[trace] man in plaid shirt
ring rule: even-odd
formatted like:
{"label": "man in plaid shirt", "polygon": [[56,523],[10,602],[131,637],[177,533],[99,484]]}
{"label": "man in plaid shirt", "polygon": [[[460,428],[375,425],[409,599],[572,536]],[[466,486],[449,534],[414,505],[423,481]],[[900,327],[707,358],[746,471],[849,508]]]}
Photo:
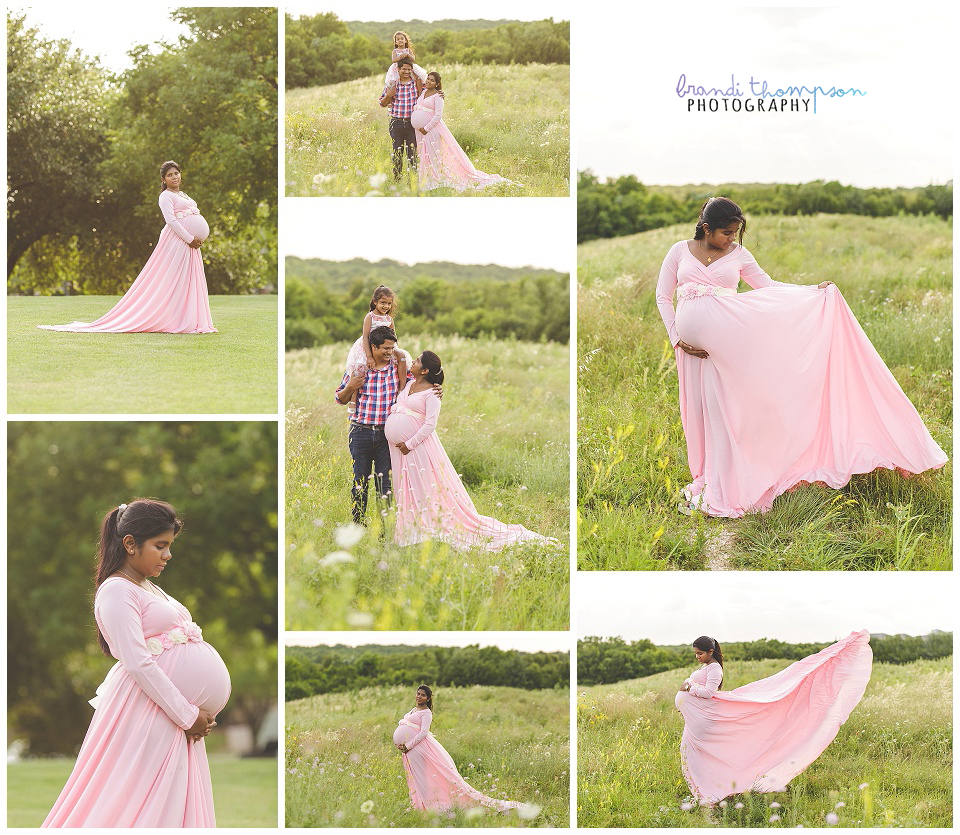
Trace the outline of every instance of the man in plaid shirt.
{"label": "man in plaid shirt", "polygon": [[348,445],[353,462],[354,478],[352,490],[352,512],[356,524],[365,524],[369,478],[374,477],[377,498],[389,501],[391,460],[389,445],[384,435],[384,425],[397,396],[399,385],[397,368],[393,355],[396,339],[394,331],[390,327],[382,326],[371,330],[369,336],[375,368],[352,376],[346,372],[335,395],[338,404],[345,405],[357,391],[356,408],[349,418],[351,424]]}
{"label": "man in plaid shirt", "polygon": [[411,116],[423,85],[413,72],[413,61],[404,55],[397,63],[399,82],[386,86],[379,100],[380,107],[389,107],[390,122],[389,131],[393,145],[393,169],[395,180],[399,182],[402,176],[403,156],[406,155],[409,169],[416,170],[416,132],[411,123]]}

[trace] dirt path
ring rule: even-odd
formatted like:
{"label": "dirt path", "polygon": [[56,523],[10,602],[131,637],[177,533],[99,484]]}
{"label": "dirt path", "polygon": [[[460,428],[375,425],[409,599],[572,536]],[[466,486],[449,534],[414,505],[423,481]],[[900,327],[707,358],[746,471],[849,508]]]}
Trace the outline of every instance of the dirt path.
{"label": "dirt path", "polygon": [[721,527],[708,540],[704,549],[707,560],[708,570],[721,571],[733,570],[730,559],[729,547],[735,535],[733,530],[726,529]]}

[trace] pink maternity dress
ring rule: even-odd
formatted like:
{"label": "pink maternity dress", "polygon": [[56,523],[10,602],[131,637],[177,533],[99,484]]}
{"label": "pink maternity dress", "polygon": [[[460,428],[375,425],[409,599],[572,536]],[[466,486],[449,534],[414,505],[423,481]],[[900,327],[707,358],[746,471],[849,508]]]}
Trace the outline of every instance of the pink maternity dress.
{"label": "pink maternity dress", "polygon": [[718,663],[707,664],[687,679],[691,691],[678,693],[675,704],[685,721],[681,744],[681,764],[689,788],[701,804],[713,804],[734,793],[784,791],[790,780],[802,772],[826,749],[863,695],[870,678],[872,658],[868,631],[859,631],[769,677],[729,691],[717,691],[723,674]]}
{"label": "pink maternity dress", "polygon": [[118,303],[108,313],[91,323],[76,322],[66,325],[42,325],[37,327],[49,330],[76,332],[155,332],[196,334],[217,332],[212,322],[202,257],[199,250],[187,245],[197,237],[204,241],[209,234],[208,224],[200,213],[194,200],[181,192],[165,190],[160,193],[159,204],[166,223],[152,254],[136,279]]}
{"label": "pink maternity dress", "polygon": [[169,596],[158,596],[119,576],[103,581],[95,596],[95,618],[117,662],[97,692],[94,714],[70,778],[44,823],[43,827],[159,827],[182,828],[216,826],[210,775],[204,741],[192,742],[184,733],[196,720],[200,707],[217,714],[225,705],[230,694],[230,676],[218,652],[207,643],[185,607]]}
{"label": "pink maternity dress", "polygon": [[401,719],[392,739],[395,745],[405,744],[408,750],[402,757],[413,809],[445,811],[455,807],[485,806],[503,812],[522,806],[521,802],[500,800],[485,795],[473,788],[460,776],[455,764],[449,754],[429,731],[432,720],[432,710],[414,708]]}
{"label": "pink maternity dress", "polygon": [[[677,357],[680,410],[692,480],[685,490],[685,496],[707,515],[735,518],[769,510],[775,498],[801,482],[822,482],[835,489],[846,485],[854,474],[885,468],[917,473],[942,466],[947,459],[860,326],[836,286],[802,286],[773,281],[741,245],[705,266],[683,240],[671,247],[661,268],[656,294],[658,307]],[[676,345],[681,340],[710,354],[705,360],[689,355]],[[755,289],[746,293],[736,292],[740,278]]]}
{"label": "pink maternity dress", "polygon": [[[513,182],[499,175],[490,175],[476,169],[442,120],[444,100],[438,93],[427,97],[425,89],[420,95],[411,116],[411,124],[415,130],[418,156],[418,172],[420,189],[430,190],[440,187],[450,187],[460,192],[470,188],[481,188],[500,183]],[[420,132],[421,127],[427,131],[426,136]]]}
{"label": "pink maternity dress", "polygon": [[[396,507],[395,541],[402,546],[429,540],[442,541],[459,550],[477,546],[492,551],[521,542],[536,542],[547,544],[554,541],[517,524],[507,524],[478,513],[436,434],[440,403],[432,388],[411,394],[412,379],[399,395],[385,424],[384,433],[390,445],[393,485]],[[406,456],[395,446],[403,441],[411,451]]]}

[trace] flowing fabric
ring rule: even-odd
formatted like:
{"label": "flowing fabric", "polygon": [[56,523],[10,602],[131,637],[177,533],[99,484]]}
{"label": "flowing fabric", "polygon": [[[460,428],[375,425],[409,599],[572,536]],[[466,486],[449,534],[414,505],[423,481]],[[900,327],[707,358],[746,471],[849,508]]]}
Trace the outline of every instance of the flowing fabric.
{"label": "flowing fabric", "polygon": [[[836,286],[797,286],[773,281],[741,245],[707,266],[693,255],[686,240],[673,245],[664,260],[657,287],[657,303],[677,358],[680,410],[692,480],[685,495],[707,515],[736,518],[769,510],[776,497],[802,482],[821,482],[835,489],[846,485],[854,474],[885,468],[917,473],[942,466],[947,458],[869,340]],[[706,360],[692,356],[676,346],[680,340],[709,352]],[[741,278],[755,290],[745,293],[735,292]],[[672,306],[675,290],[678,297],[676,312]]]}
{"label": "flowing fabric", "polygon": [[[193,742],[183,732],[195,723],[200,707],[217,714],[225,705],[230,693],[230,676],[216,649],[196,637],[199,631],[191,622],[189,611],[172,597],[159,597],[118,576],[102,582],[95,597],[95,618],[118,661],[97,692],[96,708],[71,776],[42,827],[161,827],[180,828],[216,826],[211,781],[204,740]],[[194,636],[181,643],[165,634],[178,627]]]}
{"label": "flowing fabric", "polygon": [[108,312],[92,323],[75,322],[68,325],[40,325],[42,329],[73,332],[156,332],[194,334],[218,332],[212,322],[202,257],[199,250],[188,245],[195,237],[205,240],[209,234],[208,224],[199,212],[196,202],[185,194],[165,190],[160,193],[159,204],[166,224],[150,257],[136,279],[118,303]]}
{"label": "flowing fabric", "polygon": [[444,811],[455,807],[484,806],[502,812],[521,807],[521,802],[500,800],[485,795],[472,787],[462,778],[449,754],[429,731],[433,713],[429,709],[421,710],[415,707],[401,719],[393,738],[395,745],[405,744],[409,750],[402,757],[412,805],[414,809]]}
{"label": "flowing fabric", "polygon": [[[402,546],[429,540],[442,541],[460,550],[477,546],[493,551],[521,542],[539,542],[545,545],[554,541],[517,524],[507,524],[478,513],[436,434],[436,428],[440,410],[440,400],[432,389],[411,393],[412,379],[399,395],[383,429],[390,446],[393,485],[396,507],[395,541]],[[395,446],[402,441],[411,450],[406,456]]]}
{"label": "flowing fabric", "polygon": [[[419,161],[418,166],[419,185],[422,190],[430,190],[440,187],[450,187],[460,192],[470,188],[481,188],[500,183],[513,183],[500,175],[485,173],[476,169],[442,120],[444,98],[439,93],[428,97],[425,90],[420,94],[411,117],[411,123],[415,131]],[[427,131],[426,135],[420,132],[421,127]]]}
{"label": "flowing fabric", "polygon": [[791,779],[801,773],[826,749],[863,695],[871,674],[872,656],[868,631],[859,631],[769,677],[727,692],[713,692],[706,684],[708,671],[717,664],[706,665],[691,676],[691,692],[678,692],[675,703],[685,722],[681,745],[681,764],[689,788],[701,804],[713,804],[734,793],[783,791]]}

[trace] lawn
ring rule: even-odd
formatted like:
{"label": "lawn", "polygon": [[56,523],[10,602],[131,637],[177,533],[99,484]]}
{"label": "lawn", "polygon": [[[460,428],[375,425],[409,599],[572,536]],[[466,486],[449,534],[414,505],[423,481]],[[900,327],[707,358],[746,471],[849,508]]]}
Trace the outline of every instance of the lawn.
{"label": "lawn", "polygon": [[334,403],[333,392],[340,383],[347,342],[286,354],[286,627],[295,630],[390,629],[490,630],[567,629],[569,610],[569,347],[504,340],[404,336],[403,345],[413,351],[428,347],[440,355],[446,376],[438,434],[480,514],[519,524],[560,541],[559,546],[519,545],[495,553],[476,548],[460,553],[432,543],[401,548],[392,544],[392,517],[373,514],[372,525],[345,558],[336,530],[350,523],[351,458],[347,449],[347,411]]}
{"label": "lawn", "polygon": [[41,330],[36,325],[94,320],[114,305],[119,297],[95,296],[53,297],[7,297],[8,414],[275,414],[277,410],[278,296],[272,295],[251,296],[210,296],[210,303],[217,334],[196,335],[135,333],[127,334],[72,333]]}
{"label": "lawn", "polygon": [[[952,658],[898,665],[876,664],[864,697],[822,755],[789,784],[786,792],[734,796],[713,813],[716,824],[729,827],[824,827],[827,813],[837,814],[840,827],[952,827]],[[692,799],[681,772],[679,749],[683,723],[674,706],[675,695],[687,672],[676,670],[644,678],[580,689],[578,696],[578,826],[583,827],[697,827],[709,824]],[[724,687],[731,689],[786,668],[790,662],[783,660],[726,662]]]}
{"label": "lawn", "polygon": [[[578,255],[578,557],[580,569],[639,570],[722,568],[818,570],[949,570],[952,565],[952,462],[940,470],[909,478],[884,470],[857,476],[841,491],[807,485],[777,498],[770,512],[729,521],[677,513],[680,491],[690,477],[679,413],[675,359],[655,304],[655,286],[661,262],[670,245],[693,234],[692,224],[582,244]],[[745,243],[773,279],[800,284],[835,281],[871,340],[939,444],[950,456],[952,447],[952,224],[935,217],[867,217],[822,215],[811,217],[751,217]]]}
{"label": "lawn", "polygon": [[[210,754],[210,761],[218,828],[275,828],[277,824],[277,761],[273,758],[258,758],[242,759],[222,754]],[[54,758],[23,761],[7,765],[7,827],[12,828],[38,828],[57,799],[71,772],[74,760],[66,758]]]}
{"label": "lawn", "polygon": [[[442,73],[444,93],[444,121],[477,169],[490,174],[499,174],[520,185],[503,184],[465,193],[461,196],[566,196],[570,194],[569,65],[455,65],[434,68]],[[450,187],[419,193],[415,176],[397,185],[393,180],[388,114],[377,102],[383,89],[383,75],[343,83],[288,91],[285,98],[286,188],[287,196],[445,196],[458,194]]]}
{"label": "lawn", "polygon": [[350,693],[333,693],[286,703],[286,755],[285,802],[287,827],[316,827],[320,826],[400,828],[443,827],[567,827],[569,822],[569,739],[570,695],[567,689],[531,691],[514,688],[476,686],[435,691],[432,733],[451,756],[464,779],[482,793],[539,807],[539,814],[525,821],[514,812],[498,814],[491,810],[440,813],[412,811],[401,758],[391,739],[400,717],[412,706],[412,687],[373,687]]}

